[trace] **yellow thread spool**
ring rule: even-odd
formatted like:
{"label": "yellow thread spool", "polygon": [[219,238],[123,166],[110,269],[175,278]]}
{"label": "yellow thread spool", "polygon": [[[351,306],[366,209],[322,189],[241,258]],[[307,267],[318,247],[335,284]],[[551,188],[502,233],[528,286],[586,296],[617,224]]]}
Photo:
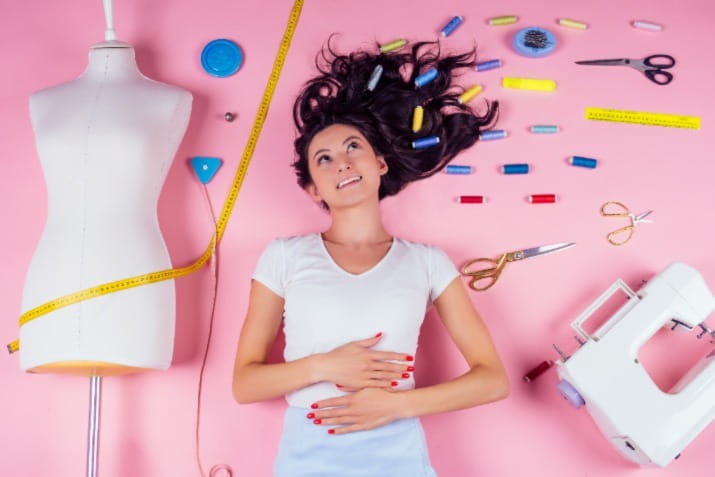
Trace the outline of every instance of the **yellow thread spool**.
{"label": "yellow thread spool", "polygon": [[380,52],[385,53],[396,50],[403,47],[408,42],[404,39],[399,39],[380,46]]}
{"label": "yellow thread spool", "polygon": [[488,23],[493,26],[515,24],[518,20],[518,16],[501,16],[497,17],[489,18]]}
{"label": "yellow thread spool", "polygon": [[586,23],[574,20],[563,18],[562,18],[557,21],[560,25],[572,28],[585,30],[589,27]]}
{"label": "yellow thread spool", "polygon": [[480,85],[474,85],[459,96],[458,100],[461,105],[469,101],[481,92],[484,88]]}
{"label": "yellow thread spool", "polygon": [[416,106],[413,111],[412,124],[412,128],[413,132],[417,132],[421,129],[423,121],[424,111],[423,106]]}

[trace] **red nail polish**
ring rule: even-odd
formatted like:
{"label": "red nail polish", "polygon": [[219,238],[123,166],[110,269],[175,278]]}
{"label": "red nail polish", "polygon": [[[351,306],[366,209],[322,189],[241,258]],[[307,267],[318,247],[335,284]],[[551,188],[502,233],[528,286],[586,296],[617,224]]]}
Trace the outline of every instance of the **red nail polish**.
{"label": "red nail polish", "polygon": [[410,377],[411,376],[407,373],[403,373],[402,376],[402,378],[406,379]]}
{"label": "red nail polish", "polygon": [[337,389],[338,388],[342,388],[343,386],[339,384],[336,384]]}
{"label": "red nail polish", "polygon": [[406,355],[406,360],[409,361],[414,361],[414,357],[410,355],[408,355],[407,357]]}
{"label": "red nail polish", "polygon": [[382,332],[378,332],[375,336],[375,337],[379,337],[382,336],[383,333]]}
{"label": "red nail polish", "polygon": [[335,429],[329,429],[328,432],[329,434],[333,434],[335,433]]}
{"label": "red nail polish", "polygon": [[314,409],[318,409],[318,405],[317,403],[313,403],[312,405],[311,403],[311,408]]}
{"label": "red nail polish", "polygon": [[314,413],[308,413],[307,416],[307,418],[312,419],[316,416],[315,415]]}
{"label": "red nail polish", "polygon": [[394,387],[398,385],[399,384],[395,381],[392,381],[391,383],[392,384],[390,385]]}
{"label": "red nail polish", "polygon": [[408,366],[407,369],[407,371],[411,372],[415,370],[416,369],[412,366]]}
{"label": "red nail polish", "polygon": [[322,423],[322,420],[320,419],[316,419],[312,422],[317,425],[318,425]]}

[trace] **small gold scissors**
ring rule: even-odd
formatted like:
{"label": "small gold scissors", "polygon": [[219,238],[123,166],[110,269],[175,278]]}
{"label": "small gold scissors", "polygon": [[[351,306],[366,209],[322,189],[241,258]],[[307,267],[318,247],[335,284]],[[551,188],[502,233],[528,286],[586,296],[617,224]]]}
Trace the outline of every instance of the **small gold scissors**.
{"label": "small gold scissors", "polygon": [[[551,253],[567,249],[575,245],[575,243],[571,243],[562,243],[531,248],[505,253],[498,258],[494,259],[490,258],[479,258],[469,261],[463,266],[461,271],[462,275],[468,276],[472,277],[468,286],[477,291],[483,291],[488,289],[494,285],[508,262],[517,261],[539,255]],[[491,280],[486,285],[480,286],[477,282]],[[486,263],[486,267],[478,265]]]}
{"label": "small gold scissors", "polygon": [[630,225],[618,229],[611,232],[607,235],[608,242],[614,245],[622,245],[628,242],[633,235],[635,227],[641,222],[648,223],[653,222],[644,218],[653,212],[653,209],[637,215],[631,213],[629,209],[622,203],[615,201],[610,201],[602,204],[600,211],[601,215],[608,217],[628,217],[632,221]]}

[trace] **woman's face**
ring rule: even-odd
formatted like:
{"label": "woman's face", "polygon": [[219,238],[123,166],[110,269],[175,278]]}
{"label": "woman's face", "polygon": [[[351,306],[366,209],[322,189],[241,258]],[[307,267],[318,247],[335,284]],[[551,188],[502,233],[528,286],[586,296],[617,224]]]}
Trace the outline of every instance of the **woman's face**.
{"label": "woman's face", "polygon": [[308,164],[312,182],[306,189],[310,196],[318,202],[324,201],[332,211],[341,208],[352,207],[370,200],[378,201],[380,178],[388,169],[384,159],[376,154],[367,140],[357,128],[342,124],[335,124],[325,128],[314,136],[308,148]]}

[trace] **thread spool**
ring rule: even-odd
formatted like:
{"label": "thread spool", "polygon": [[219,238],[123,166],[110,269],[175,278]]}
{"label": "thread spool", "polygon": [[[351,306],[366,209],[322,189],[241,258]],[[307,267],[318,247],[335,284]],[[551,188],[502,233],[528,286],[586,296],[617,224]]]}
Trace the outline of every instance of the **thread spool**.
{"label": "thread spool", "polygon": [[530,170],[529,164],[523,163],[516,163],[512,164],[506,164],[502,166],[502,173],[507,175],[518,174],[528,174]]}

